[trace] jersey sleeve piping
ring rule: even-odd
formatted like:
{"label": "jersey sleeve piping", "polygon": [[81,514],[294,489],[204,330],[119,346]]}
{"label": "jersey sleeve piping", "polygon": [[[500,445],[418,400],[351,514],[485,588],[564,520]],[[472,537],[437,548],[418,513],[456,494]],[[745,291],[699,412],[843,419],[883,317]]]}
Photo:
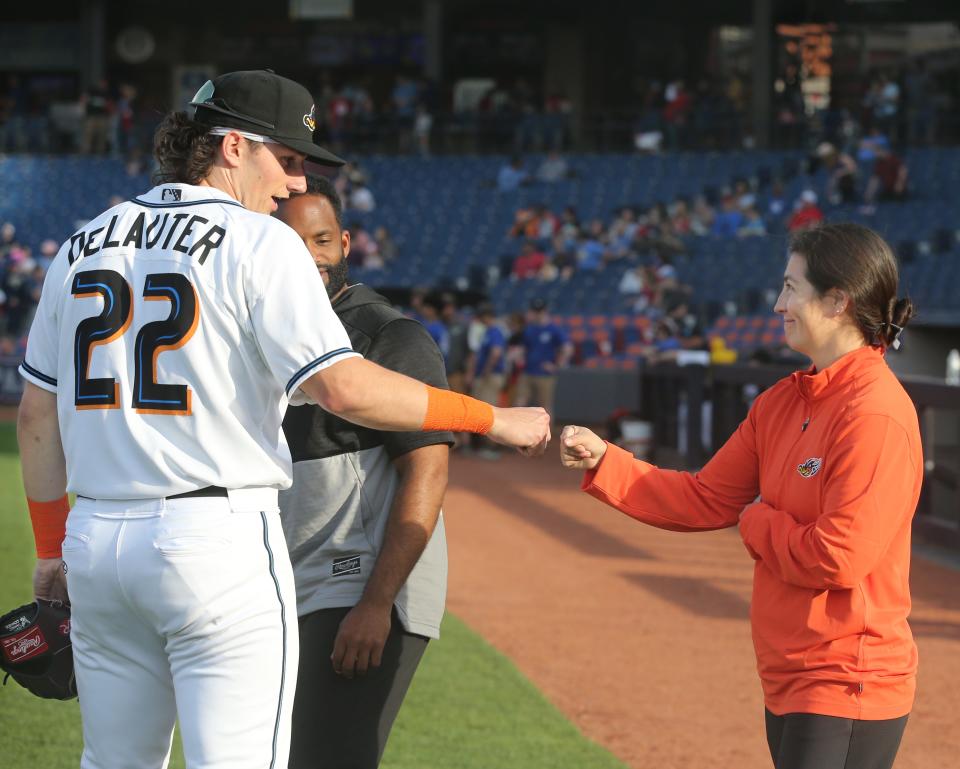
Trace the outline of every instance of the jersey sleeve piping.
{"label": "jersey sleeve piping", "polygon": [[58,383],[57,379],[49,376],[32,367],[24,360],[19,367],[19,372],[24,378],[42,388],[51,392],[56,392]]}
{"label": "jersey sleeve piping", "polygon": [[342,356],[351,357],[359,357],[359,353],[348,347],[343,347],[326,353],[303,367],[291,377],[285,389],[288,397],[293,393],[302,382],[306,378],[320,368],[330,364],[337,358]]}

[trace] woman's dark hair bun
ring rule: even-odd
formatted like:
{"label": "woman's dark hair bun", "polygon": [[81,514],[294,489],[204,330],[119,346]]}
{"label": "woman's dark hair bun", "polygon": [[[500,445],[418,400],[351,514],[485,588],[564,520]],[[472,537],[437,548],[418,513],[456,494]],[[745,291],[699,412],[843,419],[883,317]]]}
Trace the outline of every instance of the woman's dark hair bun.
{"label": "woman's dark hair bun", "polygon": [[879,339],[885,347],[893,345],[915,313],[913,302],[908,298],[898,298],[892,304],[888,319],[881,328],[877,335]]}

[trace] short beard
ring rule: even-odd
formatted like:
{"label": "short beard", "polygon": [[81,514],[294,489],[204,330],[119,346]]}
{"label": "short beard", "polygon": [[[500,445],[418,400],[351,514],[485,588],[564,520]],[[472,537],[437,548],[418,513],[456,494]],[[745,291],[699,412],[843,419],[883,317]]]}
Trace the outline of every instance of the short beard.
{"label": "short beard", "polygon": [[328,281],[326,286],[326,290],[329,298],[332,299],[347,285],[348,277],[348,266],[346,258],[342,255],[339,264],[327,268],[327,275]]}

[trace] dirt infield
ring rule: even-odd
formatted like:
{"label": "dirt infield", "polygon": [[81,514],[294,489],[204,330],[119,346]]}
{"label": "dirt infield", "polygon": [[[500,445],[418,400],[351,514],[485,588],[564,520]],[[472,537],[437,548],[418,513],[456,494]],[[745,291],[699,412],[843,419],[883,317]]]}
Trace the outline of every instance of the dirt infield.
{"label": "dirt infield", "polygon": [[[734,530],[693,535],[663,532],[635,522],[579,492],[579,474],[561,469],[555,450],[540,461],[508,456],[495,463],[463,456],[453,459],[445,510],[450,556],[448,608],[500,649],[585,733],[636,769],[689,769],[696,767],[771,769],[763,732],[762,702],[747,620],[753,566]],[[915,557],[912,572],[914,609],[911,620],[920,649],[919,694],[896,766],[900,769],[936,769],[960,764],[960,572]]]}

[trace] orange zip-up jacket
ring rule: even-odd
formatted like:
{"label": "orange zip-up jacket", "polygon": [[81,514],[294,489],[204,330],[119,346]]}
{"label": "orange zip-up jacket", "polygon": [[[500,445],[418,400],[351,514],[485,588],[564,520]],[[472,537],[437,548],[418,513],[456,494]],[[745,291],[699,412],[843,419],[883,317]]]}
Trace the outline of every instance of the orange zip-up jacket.
{"label": "orange zip-up jacket", "polygon": [[767,709],[777,715],[800,712],[867,720],[898,718],[912,710],[918,654],[908,625],[911,522],[919,497],[924,467],[916,409],[877,348],[865,347],[849,353],[824,370],[794,373],[759,396],[738,430],[697,475],[659,469],[610,444],[598,467],[584,475],[583,490],[642,522],[674,531],[710,530],[739,525],[741,537],[756,563],[751,608],[752,632]]}

